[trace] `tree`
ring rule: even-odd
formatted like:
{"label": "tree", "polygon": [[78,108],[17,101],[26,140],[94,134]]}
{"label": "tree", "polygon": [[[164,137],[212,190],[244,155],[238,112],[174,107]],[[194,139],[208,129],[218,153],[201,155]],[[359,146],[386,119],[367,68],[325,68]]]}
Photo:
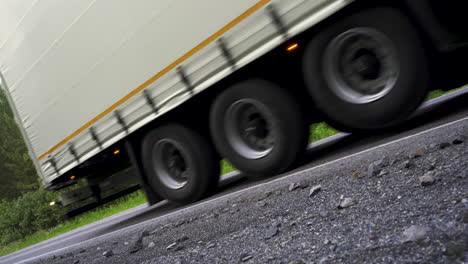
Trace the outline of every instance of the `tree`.
{"label": "tree", "polygon": [[0,86],[0,199],[4,198],[8,199],[16,197],[25,192],[37,189],[38,188],[38,184],[36,172],[27,152],[27,148],[24,142],[19,129],[14,119],[14,116],[10,107],[3,89]]}

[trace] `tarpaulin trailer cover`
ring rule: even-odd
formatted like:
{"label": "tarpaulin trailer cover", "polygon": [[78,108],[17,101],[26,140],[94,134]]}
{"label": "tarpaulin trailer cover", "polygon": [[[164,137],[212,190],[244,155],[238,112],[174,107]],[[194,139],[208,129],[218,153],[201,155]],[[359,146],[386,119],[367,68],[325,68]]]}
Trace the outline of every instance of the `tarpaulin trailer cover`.
{"label": "tarpaulin trailer cover", "polygon": [[[298,34],[349,4],[350,0],[159,0],[66,0],[1,0],[0,5],[0,70],[3,84],[39,174],[46,186],[53,180],[168,111],[279,45],[286,39]],[[158,107],[158,112],[147,103],[149,99]],[[227,49],[235,64],[225,58]],[[181,75],[191,81],[189,90]],[[287,31],[282,33],[281,26]],[[128,126],[123,128],[122,121]]]}

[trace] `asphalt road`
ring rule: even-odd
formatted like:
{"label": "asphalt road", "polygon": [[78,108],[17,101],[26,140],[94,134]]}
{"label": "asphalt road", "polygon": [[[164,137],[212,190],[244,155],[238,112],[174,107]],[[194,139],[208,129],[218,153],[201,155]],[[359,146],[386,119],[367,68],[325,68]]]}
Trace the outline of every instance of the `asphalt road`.
{"label": "asphalt road", "polygon": [[429,133],[448,128],[455,129],[468,123],[468,87],[452,94],[437,99],[425,104],[411,120],[401,127],[380,134],[362,136],[346,134],[340,134],[310,145],[309,150],[298,168],[290,172],[260,181],[248,180],[235,173],[223,177],[223,183],[218,194],[205,200],[192,205],[182,207],[171,204],[164,201],[151,207],[143,205],[62,235],[0,258],[0,263],[34,262],[39,259],[64,252],[73,248],[105,239],[109,237],[115,237],[119,232],[115,231],[137,229],[141,227],[158,221],[164,217],[174,217],[201,207],[207,207],[220,201],[240,196],[262,186],[268,186],[273,183],[295,178],[300,176],[303,172],[325,167],[332,163],[336,163],[351,157],[358,156],[370,150],[384,148],[402,140],[413,138],[425,133]]}

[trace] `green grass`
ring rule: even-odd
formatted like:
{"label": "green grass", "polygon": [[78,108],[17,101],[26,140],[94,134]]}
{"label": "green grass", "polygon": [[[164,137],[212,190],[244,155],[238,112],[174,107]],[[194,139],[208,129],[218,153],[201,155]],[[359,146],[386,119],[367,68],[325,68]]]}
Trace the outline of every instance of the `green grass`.
{"label": "green grass", "polygon": [[[38,232],[33,235],[29,236],[22,240],[11,243],[4,247],[0,248],[0,256],[2,256],[35,244],[86,225],[113,215],[147,202],[143,191],[138,191],[99,208],[67,221],[51,229]],[[318,123],[312,125],[310,128],[309,142],[314,142],[333,135],[340,132],[325,123]],[[221,173],[224,174],[234,171],[235,169],[232,165],[225,160],[223,160],[221,164]],[[429,93],[427,100],[432,99],[450,92],[457,90],[458,89],[447,91],[436,90]]]}
{"label": "green grass", "polygon": [[64,222],[56,227],[38,232],[22,240],[11,243],[4,247],[0,248],[0,256],[2,256],[33,245],[40,242],[70,231],[105,218],[129,209],[133,208],[146,202],[145,194],[141,190],[128,195],[112,202],[106,205]]}
{"label": "green grass", "polygon": [[449,93],[460,89],[464,87],[466,86],[464,86],[459,88],[458,88],[447,91],[439,90],[434,90],[430,92],[429,93],[426,99],[426,100],[430,100],[435,98]]}

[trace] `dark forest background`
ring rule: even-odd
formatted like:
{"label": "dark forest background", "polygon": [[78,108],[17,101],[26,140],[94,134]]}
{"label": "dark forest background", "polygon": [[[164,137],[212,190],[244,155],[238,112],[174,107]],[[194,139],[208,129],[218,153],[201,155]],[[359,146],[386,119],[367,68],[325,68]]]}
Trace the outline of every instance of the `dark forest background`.
{"label": "dark forest background", "polygon": [[27,148],[22,137],[19,129],[14,119],[13,113],[9,106],[4,90],[0,86],[0,200],[5,199],[10,200],[18,197],[27,192],[37,190],[40,184],[39,180],[28,154]]}

